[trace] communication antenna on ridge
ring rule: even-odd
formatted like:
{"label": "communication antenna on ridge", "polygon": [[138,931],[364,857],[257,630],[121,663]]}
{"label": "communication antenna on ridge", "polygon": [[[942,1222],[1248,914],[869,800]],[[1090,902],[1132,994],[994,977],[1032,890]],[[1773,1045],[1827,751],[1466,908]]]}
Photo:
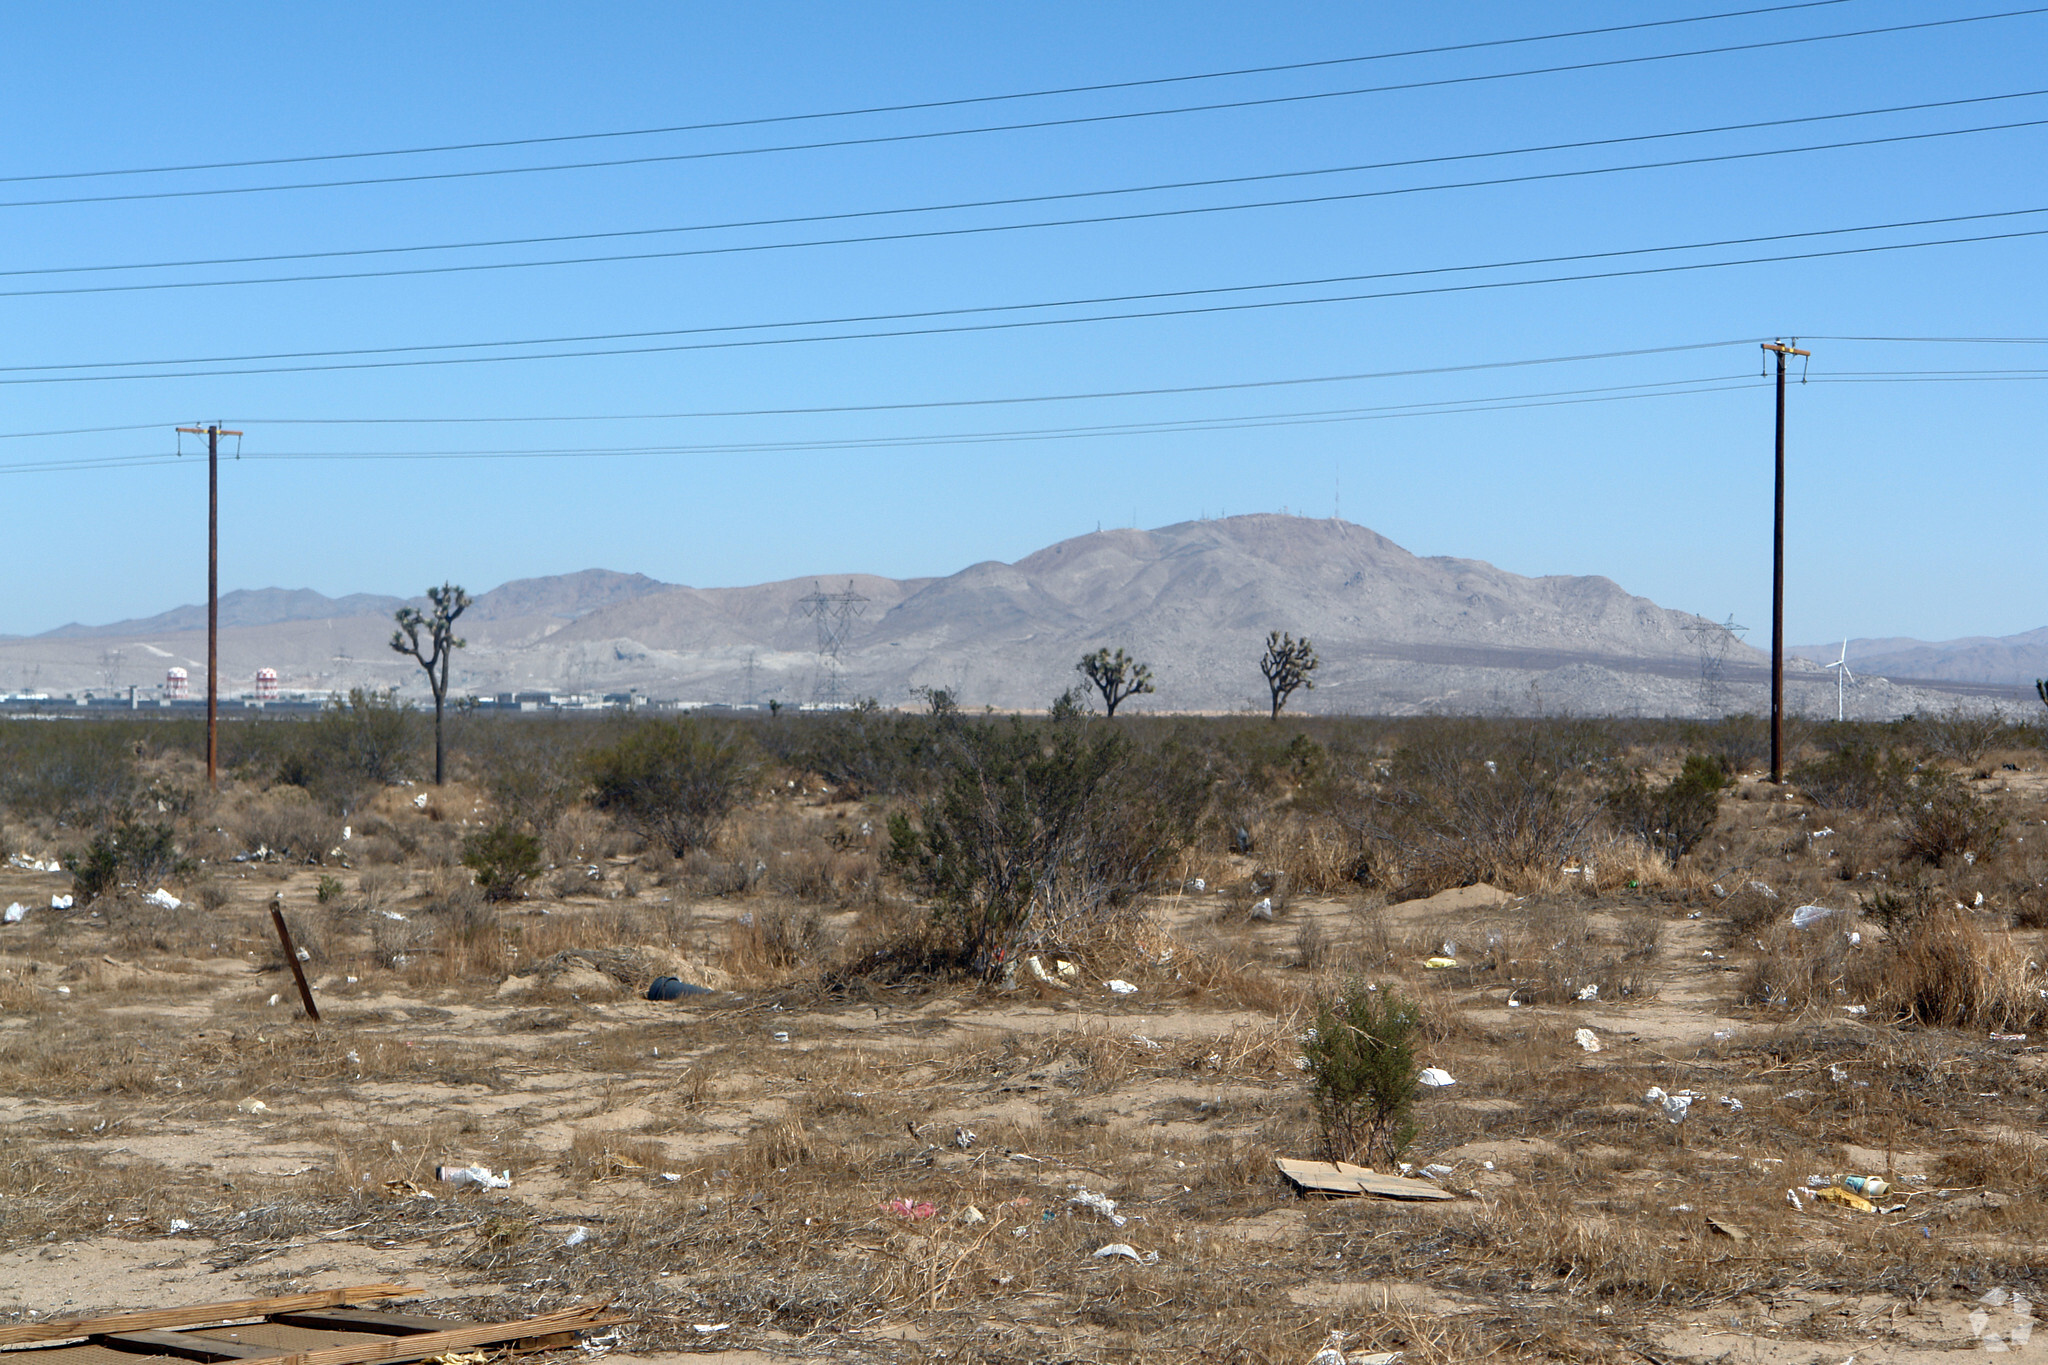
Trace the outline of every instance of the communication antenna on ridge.
{"label": "communication antenna on ridge", "polygon": [[797,605],[816,623],[820,671],[814,698],[820,706],[836,709],[846,705],[841,653],[853,622],[861,615],[869,599],[855,591],[850,580],[845,591],[828,594],[814,583],[814,592],[800,599]]}
{"label": "communication antenna on ridge", "polygon": [[1692,622],[1682,628],[1684,633],[1695,645],[1700,659],[1699,693],[1703,707],[1711,714],[1724,714],[1727,702],[1726,661],[1729,651],[1748,627],[1736,624],[1731,613],[1726,621],[1717,623],[1695,614]]}
{"label": "communication antenna on ridge", "polygon": [[1837,671],[1838,698],[1837,719],[1838,723],[1845,719],[1845,687],[1854,683],[1853,675],[1846,662],[1847,637],[1842,642],[1841,651],[1837,661],[1827,663],[1825,667]]}

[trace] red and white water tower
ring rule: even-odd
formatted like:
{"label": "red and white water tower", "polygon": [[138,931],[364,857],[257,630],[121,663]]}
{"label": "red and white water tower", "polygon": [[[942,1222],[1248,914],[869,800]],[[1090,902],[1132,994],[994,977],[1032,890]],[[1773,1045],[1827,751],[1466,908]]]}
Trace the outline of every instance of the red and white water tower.
{"label": "red and white water tower", "polygon": [[172,667],[167,670],[164,687],[166,697],[173,700],[186,699],[189,695],[189,676],[187,670],[181,667]]}
{"label": "red and white water tower", "polygon": [[259,702],[277,701],[279,694],[279,674],[275,669],[266,667],[258,670],[255,679],[255,699]]}

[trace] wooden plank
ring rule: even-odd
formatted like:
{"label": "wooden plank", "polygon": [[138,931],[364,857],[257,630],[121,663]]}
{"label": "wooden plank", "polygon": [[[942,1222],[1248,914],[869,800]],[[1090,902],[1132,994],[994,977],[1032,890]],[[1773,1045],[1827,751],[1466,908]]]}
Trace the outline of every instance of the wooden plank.
{"label": "wooden plank", "polygon": [[629,1315],[605,1314],[603,1304],[580,1306],[528,1319],[500,1324],[485,1324],[405,1337],[390,1341],[329,1348],[272,1357],[279,1365],[376,1365],[380,1362],[412,1361],[472,1347],[554,1336],[630,1321]]}
{"label": "wooden plank", "polygon": [[194,1361],[213,1362],[273,1357],[280,1353],[276,1347],[243,1343],[189,1331],[140,1330],[127,1332],[94,1334],[92,1343],[146,1354],[175,1356]]}
{"label": "wooden plank", "polygon": [[1343,1162],[1307,1161],[1277,1156],[1275,1164],[1286,1179],[1305,1191],[1341,1195],[1369,1194],[1392,1199],[1425,1201],[1454,1199],[1452,1193],[1428,1182],[1378,1174],[1367,1168]]}
{"label": "wooden plank", "polygon": [[426,1291],[397,1284],[374,1284],[259,1299],[223,1302],[178,1309],[151,1310],[94,1318],[78,1318],[0,1325],[0,1346],[92,1336],[110,1332],[156,1330],[207,1325],[265,1316],[274,1313],[337,1307],[382,1299],[419,1296]]}
{"label": "wooden plank", "polygon": [[335,1308],[318,1310],[269,1314],[271,1321],[291,1326],[319,1329],[378,1332],[387,1335],[409,1335],[485,1324],[474,1321],[350,1308]]}

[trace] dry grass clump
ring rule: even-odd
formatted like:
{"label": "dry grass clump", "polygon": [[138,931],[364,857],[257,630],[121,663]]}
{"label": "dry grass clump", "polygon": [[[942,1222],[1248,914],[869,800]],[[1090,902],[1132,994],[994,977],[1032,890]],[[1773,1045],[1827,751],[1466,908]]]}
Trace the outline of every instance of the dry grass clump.
{"label": "dry grass clump", "polygon": [[2008,933],[1988,935],[1970,912],[1953,907],[1923,914],[1896,930],[1865,993],[1871,1007],[1891,1017],[1925,1026],[2020,1031],[2040,1026],[2048,1017],[2048,976]]}
{"label": "dry grass clump", "polygon": [[654,1141],[613,1131],[585,1129],[575,1134],[559,1165],[564,1174],[582,1183],[623,1176],[639,1176],[663,1171],[665,1161],[660,1145]]}

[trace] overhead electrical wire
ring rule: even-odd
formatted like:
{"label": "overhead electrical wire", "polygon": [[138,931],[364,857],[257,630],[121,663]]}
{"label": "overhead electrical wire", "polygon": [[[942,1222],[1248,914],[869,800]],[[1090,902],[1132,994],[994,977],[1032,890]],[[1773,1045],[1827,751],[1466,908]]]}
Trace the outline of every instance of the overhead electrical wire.
{"label": "overhead electrical wire", "polygon": [[[93,382],[282,373],[330,372],[650,354],[971,333],[1237,312],[1649,276],[2048,236],[2048,228],[1697,262],[1299,298],[1256,300],[1075,316],[1036,318],[821,335],[734,338],[585,350],[475,356],[419,356],[422,351],[564,344],[597,340],[693,336],[802,327],[814,328],[1196,297],[1597,260],[2033,215],[2048,209],[2028,209],[1678,245],[1316,279],[1084,299],[767,323],[731,324],[602,337],[499,341],[151,361],[74,362],[63,365],[0,367],[0,385]],[[275,365],[119,374],[57,372],[173,365],[229,365],[257,361],[306,359],[336,356],[414,356],[310,365]]]}
{"label": "overhead electrical wire", "polygon": [[[1557,152],[2048,96],[2048,88],[1989,96],[1645,134],[1323,168],[985,200],[714,223],[516,238],[166,261],[0,269],[0,279],[255,264],[544,245],[857,220],[1207,188]],[[1065,219],[920,230],[886,234],[512,262],[461,263],[385,270],[189,281],[149,281],[118,284],[0,291],[0,297],[30,297],[402,277],[679,258],[976,235],[1329,203],[1766,158],[2048,126],[2048,118],[1997,124],[1610,166],[1232,204],[1192,206]]]}
{"label": "overhead electrical wire", "polygon": [[1128,121],[1139,119],[1274,106],[1635,65],[1688,58],[1746,52],[2048,14],[2048,5],[1993,13],[1665,53],[1637,55],[1510,71],[1156,109],[1117,112],[1012,123],[746,148],[717,149],[535,166],[493,167],[279,184],[228,186],[0,201],[0,209],[147,201],[456,180],[686,162],[805,151],[827,150]]}
{"label": "overhead electrical wire", "polygon": [[1853,0],[1801,0],[1795,3],[1576,30],[1350,56],[1177,75],[937,100],[675,125],[409,147],[216,162],[0,176],[0,184],[164,174],[458,152],[731,129],[820,120],[901,113],[1261,75],[1587,37],[1828,7]]}
{"label": "overhead electrical wire", "polygon": [[[1764,381],[1748,373],[1634,384],[1301,413],[1278,413],[1074,427],[775,442],[728,442],[620,447],[559,447],[492,450],[245,452],[241,460],[274,462],[590,458],[653,456],[794,453],[815,450],[876,449],[1025,442],[1343,422],[1672,396],[1757,387]],[[182,457],[163,453],[0,464],[0,473],[75,471],[171,464]]]}

